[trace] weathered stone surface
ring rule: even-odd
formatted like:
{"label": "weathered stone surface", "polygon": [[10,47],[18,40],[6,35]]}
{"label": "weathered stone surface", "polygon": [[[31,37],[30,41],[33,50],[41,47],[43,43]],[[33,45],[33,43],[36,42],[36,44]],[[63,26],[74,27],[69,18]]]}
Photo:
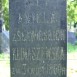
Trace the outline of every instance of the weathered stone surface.
{"label": "weathered stone surface", "polygon": [[10,47],[11,65],[11,77],[66,77],[66,71],[67,49],[67,35],[66,18],[66,0],[10,0],[10,35]]}
{"label": "weathered stone surface", "polygon": [[2,20],[0,18],[0,53],[2,53]]}
{"label": "weathered stone surface", "polygon": [[0,18],[0,34],[2,31],[2,20]]}
{"label": "weathered stone surface", "polygon": [[2,51],[8,53],[9,53],[9,32],[7,31],[2,31]]}

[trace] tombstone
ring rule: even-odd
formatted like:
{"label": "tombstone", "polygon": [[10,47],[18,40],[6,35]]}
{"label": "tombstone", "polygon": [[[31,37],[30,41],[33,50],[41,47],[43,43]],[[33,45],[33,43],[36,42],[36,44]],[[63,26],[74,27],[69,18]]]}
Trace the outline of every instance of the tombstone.
{"label": "tombstone", "polygon": [[5,30],[5,31],[2,32],[2,51],[7,52],[5,53],[9,53],[9,32]]}
{"label": "tombstone", "polygon": [[2,31],[2,20],[0,18],[0,34]]}
{"label": "tombstone", "polygon": [[68,35],[67,33],[68,37],[67,40],[68,38],[68,43],[73,44],[71,45],[75,45],[77,40],[76,37],[75,32],[72,32],[68,31]]}
{"label": "tombstone", "polygon": [[66,16],[66,0],[10,0],[10,35],[10,53],[11,73],[11,77],[66,77],[67,61],[67,35]]}
{"label": "tombstone", "polygon": [[2,20],[0,18],[0,53],[2,53]]}

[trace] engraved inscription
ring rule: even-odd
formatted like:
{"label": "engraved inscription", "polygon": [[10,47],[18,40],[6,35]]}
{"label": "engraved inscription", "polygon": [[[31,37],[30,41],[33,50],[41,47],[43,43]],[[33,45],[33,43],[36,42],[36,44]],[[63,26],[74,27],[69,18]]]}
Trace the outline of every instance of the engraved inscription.
{"label": "engraved inscription", "polygon": [[[65,60],[65,57],[63,56],[65,56],[63,47],[53,47],[49,48],[45,47],[47,48],[40,47],[38,48],[28,48],[30,49],[24,48],[13,48],[12,50],[13,56],[13,60],[32,60],[30,61],[35,60],[41,60],[39,61],[44,60]],[[54,52],[55,52],[55,53],[54,54]]]}
{"label": "engraved inscription", "polygon": [[[25,23],[35,23],[33,22],[37,23],[41,23],[39,24],[44,23],[50,23],[51,24],[60,23],[60,20],[58,20],[59,18],[59,13],[56,13],[56,11],[52,13],[50,12],[49,14],[45,12],[39,13],[29,13],[31,14],[24,13],[24,19]],[[21,18],[19,13],[19,15],[19,21],[22,20],[22,15]]]}
{"label": "engraved inscription", "polygon": [[39,41],[47,41],[48,40],[53,41],[57,41],[55,40],[60,41],[62,40],[65,41],[65,31],[67,30],[55,29],[57,30],[52,31],[54,30],[50,31],[52,30],[43,31],[39,30],[40,31],[31,31],[27,32],[29,31],[25,32],[24,29],[22,32],[18,30],[18,31],[15,32],[15,34],[13,34],[13,40],[11,41],[24,41],[24,42],[28,41],[32,41],[32,42],[36,40]]}
{"label": "engraved inscription", "polygon": [[67,39],[66,35],[67,31],[66,27],[65,10],[66,12],[65,0],[14,0],[10,0],[10,20],[11,24],[10,42],[10,47],[11,65],[11,77],[66,77],[66,66],[67,52],[66,54],[67,48]]}
{"label": "engraved inscription", "polygon": [[[51,76],[54,75],[58,77],[65,74],[66,73],[65,68],[64,66],[63,68],[61,64],[49,64],[45,67],[43,66],[34,68],[30,68],[30,66],[28,69],[26,64],[20,64],[22,65],[18,65],[17,68],[12,68],[13,73],[12,71],[13,76],[14,75],[17,74],[21,74],[25,76],[26,75],[29,73],[32,77],[34,75],[35,76],[39,76],[39,77],[45,74],[46,76],[46,74]],[[19,68],[20,66],[21,68],[22,69]],[[25,69],[26,69],[26,70],[25,71]],[[22,72],[22,70],[23,70],[23,71]]]}

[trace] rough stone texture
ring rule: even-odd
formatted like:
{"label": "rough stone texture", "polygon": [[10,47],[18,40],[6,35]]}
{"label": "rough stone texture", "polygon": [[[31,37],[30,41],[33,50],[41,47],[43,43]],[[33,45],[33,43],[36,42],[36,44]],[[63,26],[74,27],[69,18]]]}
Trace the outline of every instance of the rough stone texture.
{"label": "rough stone texture", "polygon": [[2,47],[1,49],[2,41],[2,20],[0,18],[0,53],[2,53]]}
{"label": "rough stone texture", "polygon": [[70,43],[74,45],[75,45],[75,44],[77,40],[75,33],[76,32],[68,32],[68,43]]}
{"label": "rough stone texture", "polygon": [[2,51],[8,53],[9,53],[9,32],[7,31],[2,31]]}
{"label": "rough stone texture", "polygon": [[0,53],[2,53],[2,33],[0,33]]}
{"label": "rough stone texture", "polygon": [[67,34],[66,19],[66,0],[31,0],[10,0],[10,35],[10,47],[11,65],[11,77],[66,77],[66,68],[67,62],[66,64],[67,56],[67,37],[66,32]]}

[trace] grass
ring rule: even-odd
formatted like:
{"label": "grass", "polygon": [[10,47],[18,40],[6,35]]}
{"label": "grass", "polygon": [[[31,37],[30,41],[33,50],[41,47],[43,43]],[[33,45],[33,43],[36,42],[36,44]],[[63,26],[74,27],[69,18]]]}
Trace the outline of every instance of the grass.
{"label": "grass", "polygon": [[0,60],[9,60],[10,59],[10,55],[5,53],[1,53],[3,54],[0,54]]}
{"label": "grass", "polygon": [[0,77],[10,77],[10,58],[9,54],[2,53],[1,55],[0,53]]}
{"label": "grass", "polygon": [[76,52],[77,52],[77,45],[75,45],[68,43],[67,45],[67,49],[69,53]]}
{"label": "grass", "polygon": [[77,77],[77,45],[73,45],[69,43],[67,44],[68,48],[67,61],[67,77]]}

